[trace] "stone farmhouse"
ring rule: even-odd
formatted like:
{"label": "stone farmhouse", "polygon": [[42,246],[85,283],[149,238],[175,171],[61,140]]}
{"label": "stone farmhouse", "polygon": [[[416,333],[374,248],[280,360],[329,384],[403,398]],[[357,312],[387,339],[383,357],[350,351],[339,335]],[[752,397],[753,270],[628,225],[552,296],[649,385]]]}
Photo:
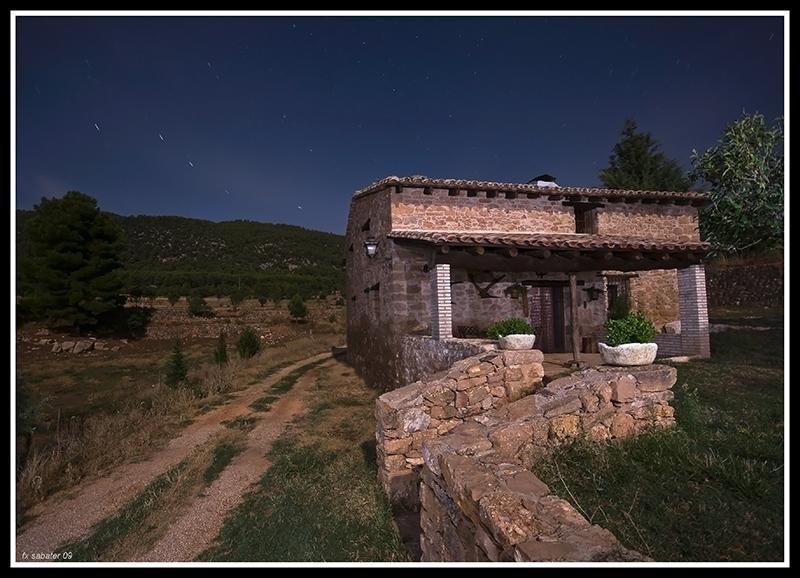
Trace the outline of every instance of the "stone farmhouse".
{"label": "stone farmhouse", "polygon": [[656,337],[660,356],[710,356],[703,258],[709,247],[699,236],[698,208],[710,201],[705,193],[616,190],[559,186],[548,174],[526,184],[389,176],[358,191],[352,197],[346,233],[346,281],[348,354],[353,365],[371,385],[391,390],[450,367],[456,361],[486,349],[485,330],[494,322],[511,316],[529,319],[537,332],[536,348],[547,353],[571,352],[578,366],[582,353],[593,353],[604,336],[603,324],[619,299],[628,299],[632,309],[645,313],[662,332]]}

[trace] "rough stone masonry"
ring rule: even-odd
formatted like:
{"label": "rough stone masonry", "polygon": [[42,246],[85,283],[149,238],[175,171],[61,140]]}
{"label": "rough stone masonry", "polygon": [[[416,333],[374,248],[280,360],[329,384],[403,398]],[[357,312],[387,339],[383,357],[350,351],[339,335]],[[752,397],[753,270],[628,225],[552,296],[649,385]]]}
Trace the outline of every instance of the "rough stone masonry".
{"label": "rough stone masonry", "polygon": [[595,441],[624,438],[653,427],[668,427],[674,424],[671,389],[676,380],[675,368],[659,365],[621,368],[605,366],[580,371],[542,386],[542,355],[539,350],[486,352],[456,362],[450,369],[381,396],[376,403],[378,476],[393,505],[411,509],[421,508],[421,541],[423,561],[517,560],[522,561],[583,560],[643,560],[643,555],[624,549],[610,532],[589,523],[566,502],[553,494],[530,471],[531,466],[553,448],[582,436]]}

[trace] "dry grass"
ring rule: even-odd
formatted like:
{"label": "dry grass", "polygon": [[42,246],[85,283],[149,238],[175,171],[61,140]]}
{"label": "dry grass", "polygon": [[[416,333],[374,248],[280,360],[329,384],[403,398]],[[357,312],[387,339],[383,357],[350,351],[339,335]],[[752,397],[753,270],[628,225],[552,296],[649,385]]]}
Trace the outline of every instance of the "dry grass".
{"label": "dry grass", "polygon": [[[17,524],[24,522],[23,514],[32,505],[56,491],[71,487],[87,477],[98,475],[119,464],[144,458],[165,443],[197,415],[224,402],[229,393],[247,386],[256,378],[260,379],[282,367],[314,354],[330,350],[331,346],[341,344],[342,336],[323,334],[313,338],[305,337],[279,347],[268,348],[246,361],[233,356],[229,364],[222,369],[210,363],[199,364],[200,353],[211,354],[191,349],[189,359],[194,361],[194,368],[189,372],[188,387],[174,390],[160,383],[158,375],[155,382],[148,385],[140,383],[135,396],[119,384],[116,372],[105,372],[103,387],[116,392],[116,396],[108,396],[105,404],[89,413],[68,413],[69,409],[53,408],[34,417],[32,426],[38,429],[33,447],[18,448],[17,489]],[[82,371],[88,371],[93,360],[66,358],[57,362],[63,364],[83,364]],[[138,354],[131,362],[134,367],[145,367],[145,363]],[[100,360],[96,367],[109,368],[107,360]],[[169,351],[165,349],[159,362],[161,366]],[[124,360],[117,359],[117,367],[123,366]],[[72,387],[79,391],[82,384],[76,383]],[[90,389],[97,388],[96,384],[89,384]],[[35,390],[36,382],[28,387]]]}

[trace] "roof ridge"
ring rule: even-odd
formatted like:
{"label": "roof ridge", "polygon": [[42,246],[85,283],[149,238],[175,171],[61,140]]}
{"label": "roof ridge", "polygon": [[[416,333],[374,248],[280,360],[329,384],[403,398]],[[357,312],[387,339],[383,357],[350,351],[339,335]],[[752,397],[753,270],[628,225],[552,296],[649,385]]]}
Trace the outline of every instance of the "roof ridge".
{"label": "roof ridge", "polygon": [[709,199],[708,193],[700,191],[665,191],[618,189],[613,189],[598,187],[578,187],[574,186],[540,187],[534,184],[445,178],[433,178],[422,175],[404,176],[391,175],[375,181],[366,187],[356,191],[353,196],[357,197],[371,193],[391,185],[412,186],[427,186],[441,188],[478,188],[486,190],[502,190],[534,192],[551,195],[561,195],[573,193],[597,196],[645,196],[666,198],[701,199]]}

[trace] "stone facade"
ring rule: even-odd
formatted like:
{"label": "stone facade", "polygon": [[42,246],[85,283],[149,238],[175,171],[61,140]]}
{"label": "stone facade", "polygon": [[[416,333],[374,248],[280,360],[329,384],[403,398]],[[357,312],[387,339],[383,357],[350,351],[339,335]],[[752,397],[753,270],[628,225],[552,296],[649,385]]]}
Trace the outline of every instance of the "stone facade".
{"label": "stone facade", "polygon": [[[506,278],[491,288],[492,299],[481,296],[467,275],[492,273],[492,267],[482,266],[478,257],[472,270],[466,270],[467,265],[450,265],[450,288],[446,287],[437,247],[429,243],[395,240],[388,236],[394,231],[482,232],[576,234],[576,213],[558,192],[528,191],[521,186],[511,186],[504,191],[495,184],[482,188],[474,183],[458,188],[458,181],[448,181],[448,188],[391,185],[391,178],[385,185],[367,189],[353,197],[347,226],[346,273],[347,329],[348,353],[351,363],[371,386],[388,390],[408,383],[405,379],[416,370],[398,354],[406,352],[401,343],[405,335],[449,337],[463,327],[484,331],[491,323],[507,316],[526,317],[526,304],[518,294],[507,294],[522,280],[532,287],[536,282],[566,279],[566,274],[548,270],[531,273],[506,271]],[[667,193],[622,193],[622,197],[593,210],[597,221],[597,234],[673,240],[698,240],[696,193],[686,193],[674,204]],[[657,325],[677,320],[684,312],[678,307],[676,271],[642,271],[630,288],[636,307],[652,318]],[[579,272],[578,334],[583,338],[593,338],[594,342],[602,340],[606,313],[605,282],[599,275],[603,261],[597,260],[597,270]],[[375,256],[367,256],[363,243],[368,239],[378,242]],[[566,313],[563,320],[564,335],[570,336],[572,321]],[[589,188],[584,192],[592,198],[606,193]],[[592,288],[598,290],[591,293],[582,290]]]}
{"label": "stone facade", "polygon": [[456,362],[451,369],[381,396],[376,402],[378,476],[393,505],[409,509],[421,508],[421,540],[423,561],[548,560],[642,560],[639,554],[623,549],[611,534],[587,522],[567,503],[554,495],[528,470],[555,446],[583,437],[597,441],[625,438],[651,427],[668,427],[674,424],[671,389],[676,380],[675,368],[657,365],[629,368],[603,367],[580,371],[542,386],[542,353],[536,350],[487,352]]}
{"label": "stone facade", "polygon": [[678,303],[677,270],[665,270],[661,269],[639,272],[637,277],[632,277],[629,282],[631,308],[644,314],[659,328],[668,323],[680,319]]}
{"label": "stone facade", "polygon": [[559,233],[575,233],[575,219],[573,209],[540,197],[536,199],[520,198],[508,199],[505,195],[489,192],[460,190],[458,196],[450,196],[448,190],[432,189],[425,195],[425,189],[404,187],[401,192],[392,194],[392,225],[395,230],[421,230],[462,232],[470,230],[491,231],[535,231]]}
{"label": "stone facade", "polygon": [[657,239],[665,239],[687,241],[696,241],[700,239],[698,214],[696,207],[686,206],[667,206],[651,204],[633,204],[621,203],[609,207],[597,209],[597,233],[601,235],[621,235]]}

